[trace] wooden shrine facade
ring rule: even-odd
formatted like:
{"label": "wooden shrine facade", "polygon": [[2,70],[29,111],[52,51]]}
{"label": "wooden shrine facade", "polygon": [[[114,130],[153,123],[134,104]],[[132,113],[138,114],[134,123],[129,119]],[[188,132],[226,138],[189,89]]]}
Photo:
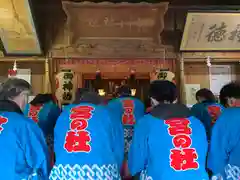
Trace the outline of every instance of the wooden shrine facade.
{"label": "wooden shrine facade", "polygon": [[78,87],[82,87],[84,79],[94,79],[97,71],[100,71],[103,79],[127,79],[133,70],[135,73],[136,79],[149,79],[149,74],[155,69],[168,69],[173,72],[177,71],[176,70],[176,64],[175,59],[169,59],[165,60],[161,59],[77,59],[54,59],[55,64],[57,67],[57,71],[60,71],[62,69],[70,69],[74,71],[76,76],[77,80]]}

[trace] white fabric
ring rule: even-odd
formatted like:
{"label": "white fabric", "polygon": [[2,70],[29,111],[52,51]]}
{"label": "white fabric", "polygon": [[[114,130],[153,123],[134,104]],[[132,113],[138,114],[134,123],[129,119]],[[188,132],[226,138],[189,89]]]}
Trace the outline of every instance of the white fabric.
{"label": "white fabric", "polygon": [[59,164],[59,165],[53,167],[53,168],[50,175],[49,180],[121,180],[120,175],[118,171],[117,165],[110,164],[108,165],[98,166],[97,164],[91,165],[93,166],[85,165],[81,166],[77,164],[73,165],[66,164],[66,165]]}
{"label": "white fabric", "polygon": [[159,103],[156,99],[152,98],[151,99],[151,106],[154,107],[158,105]]}
{"label": "white fabric", "polygon": [[212,178],[212,180],[239,180],[240,178],[240,168],[236,166],[233,166],[229,164],[225,167],[225,173],[224,175],[218,174],[219,175],[214,175]]}
{"label": "white fabric", "polygon": [[152,177],[147,175],[147,171],[145,170],[143,171],[142,171],[140,176],[140,180],[153,180],[153,178]]}

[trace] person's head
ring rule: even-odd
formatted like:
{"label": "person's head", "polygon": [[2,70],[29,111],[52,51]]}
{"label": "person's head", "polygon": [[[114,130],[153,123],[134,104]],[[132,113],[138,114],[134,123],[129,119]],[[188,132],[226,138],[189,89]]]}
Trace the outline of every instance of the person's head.
{"label": "person's head", "polygon": [[104,104],[104,98],[97,93],[95,92],[85,92],[85,94],[84,92],[77,103],[76,101],[76,104],[85,103],[89,103],[97,105]]}
{"label": "person's head", "polygon": [[44,104],[50,102],[54,102],[55,104],[55,100],[53,95],[51,94],[38,94],[30,103],[30,104],[35,106],[38,105]]}
{"label": "person's head", "polygon": [[30,84],[26,81],[22,79],[12,78],[10,78],[8,79],[0,85],[0,100],[8,100],[13,101],[23,110],[25,106],[28,102],[28,98],[31,90],[31,88]]}
{"label": "person's head", "polygon": [[206,101],[211,102],[215,102],[216,100],[214,95],[209,89],[205,88],[201,89],[196,92],[196,99],[198,103],[200,103]]}
{"label": "person's head", "polygon": [[219,95],[220,101],[220,103],[226,107],[240,106],[240,83],[238,82],[232,82],[228,84],[227,84],[224,86],[222,88],[220,92],[220,97]]}
{"label": "person's head", "polygon": [[150,85],[149,95],[151,99],[151,102],[152,106],[155,106],[160,103],[164,103],[168,104],[171,103],[175,103],[177,99],[177,89],[175,84],[169,81],[163,80],[155,80],[157,81],[153,81]]}
{"label": "person's head", "polygon": [[119,87],[117,91],[117,94],[120,98],[120,96],[131,96],[131,88],[130,87],[126,85],[123,85]]}
{"label": "person's head", "polygon": [[87,88],[79,88],[76,90],[75,99],[73,102],[73,104],[77,104],[84,93],[89,92],[91,91]]}

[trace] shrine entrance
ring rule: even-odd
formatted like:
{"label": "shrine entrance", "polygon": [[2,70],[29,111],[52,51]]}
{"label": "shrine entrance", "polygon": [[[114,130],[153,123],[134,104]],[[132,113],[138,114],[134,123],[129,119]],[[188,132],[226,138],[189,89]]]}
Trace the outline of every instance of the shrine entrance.
{"label": "shrine entrance", "polygon": [[[115,96],[116,88],[123,84],[128,84],[131,88],[136,90],[135,95],[137,97],[144,101],[148,95],[148,90],[150,82],[150,73],[155,69],[168,69],[173,72],[175,72],[175,65],[176,67],[175,59],[170,59],[166,60],[149,58],[150,59],[129,59],[131,60],[123,59],[81,59],[74,58],[66,60],[64,59],[55,59],[56,67],[58,72],[64,69],[71,69],[74,73],[74,87],[79,88],[83,88],[83,87],[97,90],[101,89],[105,91],[105,96],[110,98]],[[101,73],[101,79],[97,78],[97,73]],[[96,81],[98,83],[96,86]]]}
{"label": "shrine entrance", "polygon": [[[125,4],[119,3],[96,3],[63,1],[63,8],[67,16],[67,20],[64,27],[61,32],[59,31],[51,51],[51,56],[56,64],[56,72],[60,72],[63,69],[71,69],[74,73],[74,85],[78,88],[87,87],[91,88],[94,84],[96,90],[103,89],[106,91],[106,95],[114,95],[114,89],[127,80],[131,87],[136,90],[136,96],[143,99],[147,91],[150,81],[150,73],[157,69],[167,69],[175,73],[176,58],[178,57],[175,51],[175,47],[161,37],[164,27],[164,16],[168,9],[168,3],[164,2],[155,4],[129,3]],[[94,83],[97,71],[101,73],[101,82],[96,86]],[[135,78],[128,78],[134,70]]]}
{"label": "shrine entrance", "polygon": [[[116,96],[117,89],[122,85],[124,85],[126,84],[131,87],[132,91],[132,95],[142,100],[145,100],[147,97],[149,85],[149,78],[145,79],[135,79],[135,82],[133,83],[129,83],[129,79],[125,78],[121,78],[123,79],[102,79],[101,82],[101,87],[97,88],[100,89],[101,89],[105,92],[105,96],[109,98],[110,99]],[[94,79],[84,79],[84,81],[83,83],[85,88],[91,89],[95,89],[95,84],[96,80]]]}

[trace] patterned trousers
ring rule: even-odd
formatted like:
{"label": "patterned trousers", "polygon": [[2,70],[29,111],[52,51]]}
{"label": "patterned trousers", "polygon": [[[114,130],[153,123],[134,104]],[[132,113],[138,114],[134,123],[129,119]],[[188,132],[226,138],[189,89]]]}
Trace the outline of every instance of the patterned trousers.
{"label": "patterned trousers", "polygon": [[52,170],[49,179],[50,180],[121,180],[120,174],[119,174],[117,165],[113,164],[101,165],[101,166],[96,164],[89,166],[91,165],[77,165],[79,164],[72,165],[66,164],[64,165],[61,164],[54,166]]}
{"label": "patterned trousers", "polygon": [[240,169],[239,167],[228,164],[225,168],[224,171],[224,173],[222,174],[214,175],[212,178],[212,180],[240,180]]}
{"label": "patterned trousers", "polygon": [[133,127],[128,127],[124,128],[124,160],[121,175],[122,173],[123,180],[126,179],[126,180],[128,179],[132,179],[132,177],[129,172],[128,167],[128,154],[130,146],[132,142],[133,131]]}
{"label": "patterned trousers", "polygon": [[48,135],[45,137],[47,145],[48,145],[50,155],[51,165],[52,167],[54,165],[55,161],[54,146],[54,138],[52,134],[51,134],[49,135]]}

